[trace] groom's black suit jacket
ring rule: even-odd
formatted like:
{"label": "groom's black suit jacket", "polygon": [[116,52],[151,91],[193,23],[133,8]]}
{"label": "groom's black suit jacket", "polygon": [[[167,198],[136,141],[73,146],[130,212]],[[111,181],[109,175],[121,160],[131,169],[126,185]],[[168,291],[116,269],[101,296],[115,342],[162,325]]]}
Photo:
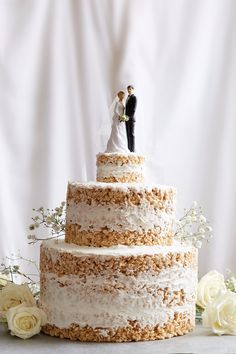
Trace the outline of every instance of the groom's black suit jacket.
{"label": "groom's black suit jacket", "polygon": [[135,121],[135,116],[134,116],[137,103],[137,99],[135,95],[133,94],[129,96],[128,97],[126,101],[125,112],[125,113],[129,118],[133,119],[134,123]]}

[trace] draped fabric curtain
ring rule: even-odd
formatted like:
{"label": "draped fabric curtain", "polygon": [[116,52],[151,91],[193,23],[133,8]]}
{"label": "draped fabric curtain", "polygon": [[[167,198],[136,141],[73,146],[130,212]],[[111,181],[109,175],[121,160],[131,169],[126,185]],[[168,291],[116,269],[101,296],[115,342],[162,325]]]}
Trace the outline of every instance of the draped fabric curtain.
{"label": "draped fabric curtain", "polygon": [[118,90],[125,89],[128,84],[134,85],[138,102],[136,118],[136,139],[137,151],[147,156],[147,175],[150,182],[174,185],[178,191],[177,215],[182,216],[184,207],[188,208],[194,199],[198,201],[214,228],[214,239],[200,250],[200,273],[213,268],[224,271],[226,267],[236,271],[236,223],[235,219],[236,175],[236,132],[236,2],[231,0],[41,0],[1,0],[0,5],[0,256],[7,256],[20,250],[21,256],[38,260],[38,246],[28,246],[26,236],[29,232],[27,228],[34,207],[56,207],[65,197],[68,180],[95,180],[95,155],[105,148],[106,135],[100,127],[105,118],[110,129],[109,106]]}

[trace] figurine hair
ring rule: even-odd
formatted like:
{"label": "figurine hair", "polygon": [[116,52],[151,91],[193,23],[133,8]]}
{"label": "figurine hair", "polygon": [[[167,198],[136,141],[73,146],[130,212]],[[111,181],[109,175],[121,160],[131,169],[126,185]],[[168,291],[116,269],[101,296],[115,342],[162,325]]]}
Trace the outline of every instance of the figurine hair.
{"label": "figurine hair", "polygon": [[134,89],[135,88],[131,85],[129,85],[128,84],[127,89],[132,88],[130,89]]}
{"label": "figurine hair", "polygon": [[120,90],[117,94],[118,98],[121,94],[125,95],[125,92],[122,90]]}

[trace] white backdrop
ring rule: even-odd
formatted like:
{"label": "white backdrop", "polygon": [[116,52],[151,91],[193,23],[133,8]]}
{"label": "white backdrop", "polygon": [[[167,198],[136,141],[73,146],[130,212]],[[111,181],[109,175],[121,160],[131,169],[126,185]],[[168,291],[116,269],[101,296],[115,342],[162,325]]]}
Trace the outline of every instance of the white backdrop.
{"label": "white backdrop", "polygon": [[74,0],[1,0],[0,5],[0,235],[0,252],[2,257],[20,249],[23,256],[37,259],[39,246],[28,246],[26,238],[32,207],[55,207],[65,198],[67,180],[91,180],[95,178],[95,154],[104,148],[98,129],[116,92],[131,83],[135,86],[138,101],[136,130],[137,150],[151,157],[147,164],[149,177],[154,182],[175,185],[178,189],[178,215],[196,199],[201,205],[214,228],[214,238],[208,246],[202,248],[200,256],[200,272],[215,268],[221,271],[228,267],[236,271],[236,222],[235,218],[236,142],[236,66],[236,1],[224,0]]}

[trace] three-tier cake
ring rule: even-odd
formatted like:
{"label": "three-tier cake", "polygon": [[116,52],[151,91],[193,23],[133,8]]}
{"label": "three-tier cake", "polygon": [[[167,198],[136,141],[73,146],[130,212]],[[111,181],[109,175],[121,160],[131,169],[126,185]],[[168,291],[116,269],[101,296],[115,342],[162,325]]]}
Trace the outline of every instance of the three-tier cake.
{"label": "three-tier cake", "polygon": [[44,241],[41,246],[40,266],[41,270],[41,286],[40,303],[47,315],[47,323],[43,328],[44,332],[51,335],[80,341],[115,342],[162,339],[184,334],[192,330],[195,324],[195,310],[197,275],[197,251],[194,247],[181,245],[173,241],[175,218],[175,205],[176,191],[174,187],[155,185],[145,185],[143,170],[144,158],[137,154],[102,153],[97,156],[97,182],[78,183],[74,182],[68,184],[66,217],[66,231],[65,240],[56,240]]}

